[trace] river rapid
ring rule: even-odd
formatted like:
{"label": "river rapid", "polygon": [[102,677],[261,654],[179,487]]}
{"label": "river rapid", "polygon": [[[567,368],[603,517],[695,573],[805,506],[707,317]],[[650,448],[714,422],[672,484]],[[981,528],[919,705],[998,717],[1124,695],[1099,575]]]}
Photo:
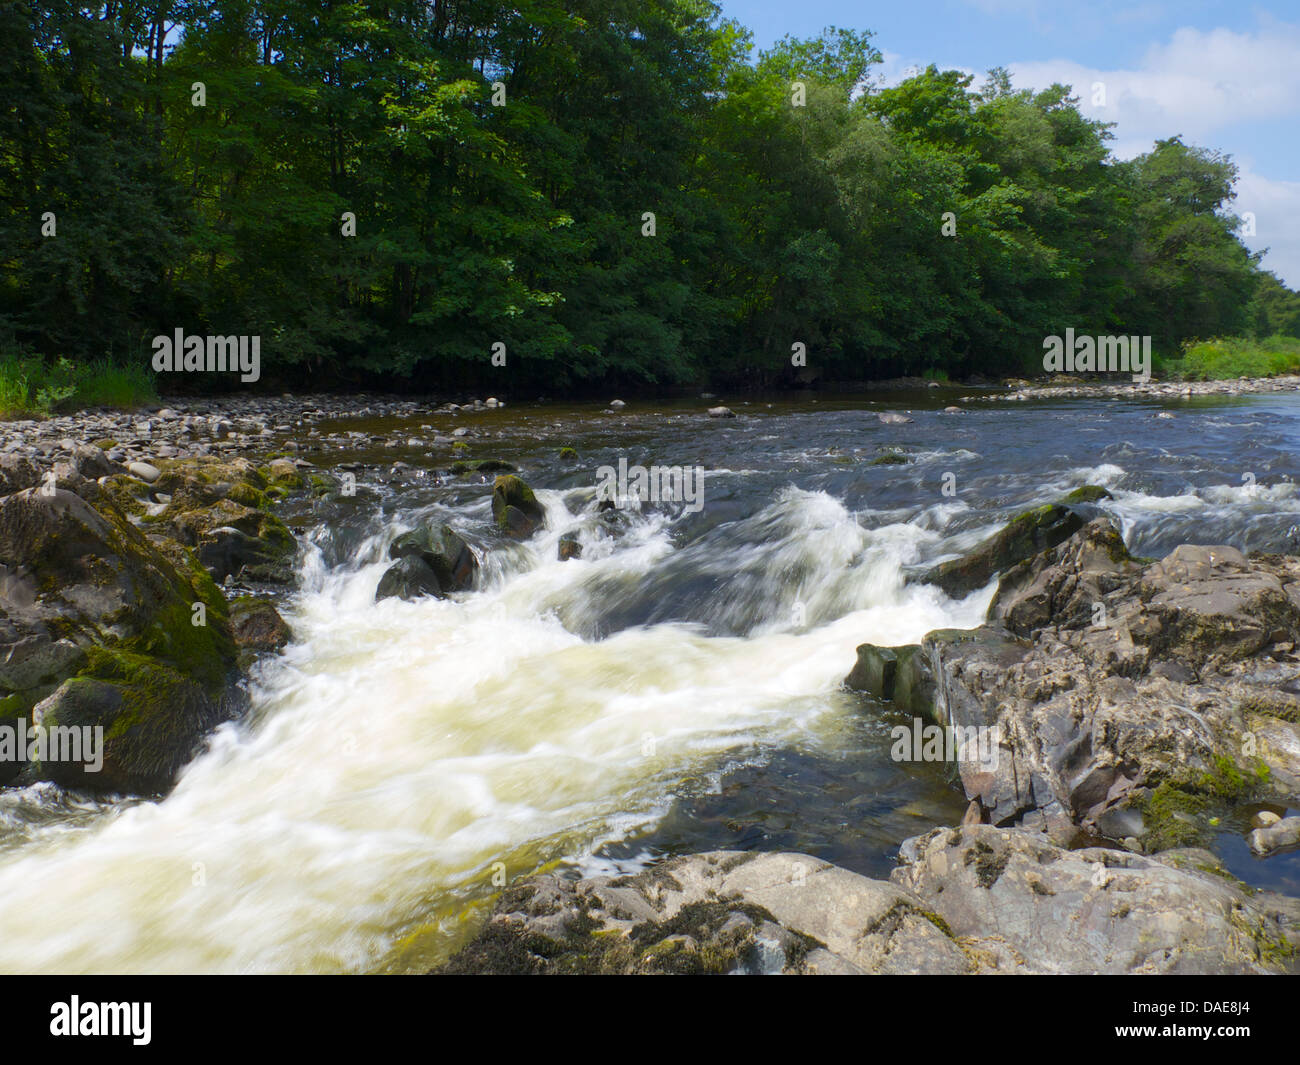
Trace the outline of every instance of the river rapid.
{"label": "river rapid", "polygon": [[[901,839],[960,819],[966,803],[951,766],[898,764],[889,758],[894,711],[841,688],[858,643],[911,643],[933,628],[978,625],[993,587],[954,602],[933,587],[906,582],[907,571],[969,549],[1018,510],[1099,483],[1133,553],[1158,557],[1183,542],[1233,545],[1251,551],[1300,551],[1300,394],[1203,398],[1166,403],[1087,399],[1002,405],[973,401],[945,414],[960,392],[737,400],[734,419],[706,418],[707,401],[633,402],[622,410],[540,403],[461,415],[343,424],[372,438],[327,450],[302,437],[303,455],[324,468],[353,468],[359,489],[353,499],[290,503],[284,517],[301,535],[299,587],[281,605],[296,639],[253,672],[249,716],[222,727],[162,801],[91,799],[47,784],[0,792],[0,972],[260,972],[423,971],[471,936],[501,884],[556,864],[591,871],[632,870],[667,854],[719,848],[798,849],[874,876],[886,876]],[[443,600],[374,601],[391,539],[429,519],[449,521],[481,555],[481,588]],[[501,542],[491,529],[491,475],[439,476],[456,456],[446,447],[402,443],[466,426],[469,458],[513,462],[547,508],[547,529],[527,543]],[[667,502],[621,513],[619,536],[601,535],[591,513],[599,467],[631,464],[704,468],[701,510]],[[1237,825],[1225,825],[1219,848],[1234,873],[1251,883],[1300,892],[1296,857],[1250,858]],[[581,559],[559,561],[558,542],[568,532],[584,543]],[[906,411],[910,424],[882,424],[877,412]],[[870,464],[897,449],[907,464]]]}

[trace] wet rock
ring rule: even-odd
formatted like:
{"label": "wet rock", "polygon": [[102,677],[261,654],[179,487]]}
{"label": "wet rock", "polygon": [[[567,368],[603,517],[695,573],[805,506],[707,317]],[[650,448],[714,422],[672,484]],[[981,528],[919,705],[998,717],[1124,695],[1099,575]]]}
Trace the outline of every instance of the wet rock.
{"label": "wet rock", "polygon": [[952,598],[961,598],[985,586],[1000,572],[1064,541],[1085,524],[1083,518],[1074,510],[1061,505],[1050,504],[1023,512],[963,557],[939,564],[928,571],[921,579],[939,587]]}
{"label": "wet rock", "polygon": [[7,713],[49,728],[102,728],[104,758],[97,771],[85,760],[54,759],[24,768],[20,776],[102,791],[149,793],[164,790],[196,750],[206,732],[236,709],[235,648],[222,598],[212,581],[191,559],[175,563],[149,541],[106,499],[96,508],[72,492],[28,490],[0,498],[0,659],[6,663],[0,695]]}
{"label": "wet rock", "polygon": [[[968,632],[944,630],[926,635],[921,648],[932,669],[933,719],[963,728],[996,730],[999,756],[995,764],[959,764],[966,797],[979,799],[993,824],[1033,827],[1065,845],[1085,834],[1137,839],[1150,852],[1206,840],[1214,811],[1245,801],[1292,803],[1300,791],[1300,696],[1288,688],[1300,682],[1300,669],[1284,636],[1300,629],[1300,560],[1279,556],[1249,559],[1226,548],[1180,548],[1156,563],[1130,559],[1115,528],[1099,518],[1066,542],[1005,572],[989,610],[989,623]],[[900,664],[893,683],[897,701]]]}
{"label": "wet rock", "polygon": [[576,536],[567,534],[559,540],[557,551],[558,560],[562,561],[580,558],[582,553],[582,545]]}
{"label": "wet rock", "polygon": [[878,419],[882,424],[895,425],[907,424],[912,422],[913,418],[894,412],[881,412],[877,414]]}
{"label": "wet rock", "polygon": [[492,499],[493,515],[499,530],[512,538],[521,540],[531,537],[544,522],[545,513],[530,487],[518,476],[507,474],[496,477]]}
{"label": "wet rock", "polygon": [[155,465],[142,461],[131,462],[127,467],[129,474],[149,484],[155,483],[161,476],[161,472]]}
{"label": "wet rock", "polygon": [[421,558],[433,571],[442,591],[464,591],[472,588],[480,566],[468,544],[446,524],[437,524],[401,534],[389,547],[389,557],[395,560],[413,556]]}
{"label": "wet rock", "polygon": [[719,407],[708,408],[707,413],[708,417],[713,418],[732,418],[736,417],[735,413],[729,408],[725,406],[717,406]]}
{"label": "wet rock", "polygon": [[444,592],[432,567],[416,554],[402,558],[388,568],[382,576],[376,591],[376,601],[392,597],[407,601],[429,596],[445,598]]}
{"label": "wet rock", "polygon": [[1267,826],[1255,829],[1249,834],[1248,843],[1252,852],[1261,857],[1300,846],[1300,816],[1292,816],[1277,821]]}
{"label": "wet rock", "polygon": [[240,597],[229,601],[229,613],[234,640],[238,649],[255,653],[277,651],[287,645],[292,640],[292,633],[288,625],[273,604],[265,599],[254,597]]}

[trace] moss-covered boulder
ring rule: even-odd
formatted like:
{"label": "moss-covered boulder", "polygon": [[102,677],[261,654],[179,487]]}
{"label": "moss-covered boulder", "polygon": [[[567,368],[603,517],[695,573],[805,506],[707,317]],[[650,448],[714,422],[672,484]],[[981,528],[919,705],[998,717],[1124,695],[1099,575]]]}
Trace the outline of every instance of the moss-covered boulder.
{"label": "moss-covered boulder", "polygon": [[964,556],[939,564],[928,571],[922,579],[937,586],[954,598],[963,597],[985,586],[999,573],[1024,560],[1056,546],[1066,540],[1084,525],[1086,519],[1070,507],[1059,504],[1049,504],[1025,511],[1015,517],[1002,529],[985,540]]}
{"label": "moss-covered boulder", "polygon": [[506,535],[519,540],[530,538],[544,523],[545,512],[531,488],[519,476],[508,474],[497,477],[494,486],[492,500],[493,515],[499,530]]}
{"label": "moss-covered boulder", "polygon": [[411,557],[419,557],[434,571],[442,591],[460,591],[472,589],[479,567],[478,562],[468,544],[446,524],[434,524],[402,534],[389,546],[389,557],[395,560]]}
{"label": "moss-covered boulder", "polygon": [[100,790],[152,793],[166,788],[208,730],[231,712],[235,649],[224,600],[210,576],[190,560],[172,561],[105,498],[95,507],[71,492],[35,489],[0,498],[0,657],[8,667],[0,673],[0,703],[28,723],[50,729],[101,729],[103,763],[92,769],[86,761],[49,760],[22,768],[25,776]]}

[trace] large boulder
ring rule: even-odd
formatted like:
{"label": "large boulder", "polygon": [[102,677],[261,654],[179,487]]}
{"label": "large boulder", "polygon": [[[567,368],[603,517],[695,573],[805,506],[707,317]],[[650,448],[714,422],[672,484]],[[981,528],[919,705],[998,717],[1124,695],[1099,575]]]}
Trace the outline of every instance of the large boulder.
{"label": "large boulder", "polygon": [[18,775],[100,790],[150,793],[165,789],[201,742],[204,733],[234,710],[235,650],[223,598],[210,577],[193,562],[174,563],[105,499],[97,509],[74,493],[28,489],[0,499],[0,660],[0,706],[29,725],[52,729],[102,729],[103,764],[92,770],[85,761],[49,760],[23,766]]}
{"label": "large boulder", "polygon": [[389,557],[396,560],[414,556],[423,560],[434,572],[442,591],[462,591],[471,589],[479,569],[478,561],[468,544],[446,524],[437,524],[402,533],[389,546]]}
{"label": "large boulder", "polygon": [[492,498],[492,510],[498,529],[508,536],[520,540],[529,538],[544,524],[545,512],[532,490],[521,478],[511,473],[496,477]]}
{"label": "large boulder", "polygon": [[1025,831],[966,825],[939,829],[905,842],[890,881],[874,880],[804,854],[719,851],[675,857],[631,876],[578,879],[543,873],[506,889],[479,933],[438,971],[450,974],[820,974],[1276,973],[1287,971],[1300,945],[1300,899],[1251,890],[1235,881],[1205,850],[1179,850],[1155,859],[1110,849],[1065,850]]}

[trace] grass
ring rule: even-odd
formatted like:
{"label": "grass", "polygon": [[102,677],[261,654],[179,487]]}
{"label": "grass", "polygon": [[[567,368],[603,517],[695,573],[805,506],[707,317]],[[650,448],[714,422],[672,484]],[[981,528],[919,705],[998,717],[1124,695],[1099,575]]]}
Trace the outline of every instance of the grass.
{"label": "grass", "polygon": [[1184,345],[1180,359],[1157,359],[1155,369],[1162,378],[1177,378],[1185,380],[1225,380],[1246,377],[1268,377],[1289,373],[1300,373],[1300,337],[1274,336],[1266,338],[1252,338],[1232,337],[1190,342]]}
{"label": "grass", "polygon": [[151,372],[142,367],[121,366],[103,359],[79,364],[67,358],[45,360],[37,356],[7,352],[0,356],[0,418],[10,419],[47,416],[66,410],[100,406],[122,409],[134,409],[158,401]]}

